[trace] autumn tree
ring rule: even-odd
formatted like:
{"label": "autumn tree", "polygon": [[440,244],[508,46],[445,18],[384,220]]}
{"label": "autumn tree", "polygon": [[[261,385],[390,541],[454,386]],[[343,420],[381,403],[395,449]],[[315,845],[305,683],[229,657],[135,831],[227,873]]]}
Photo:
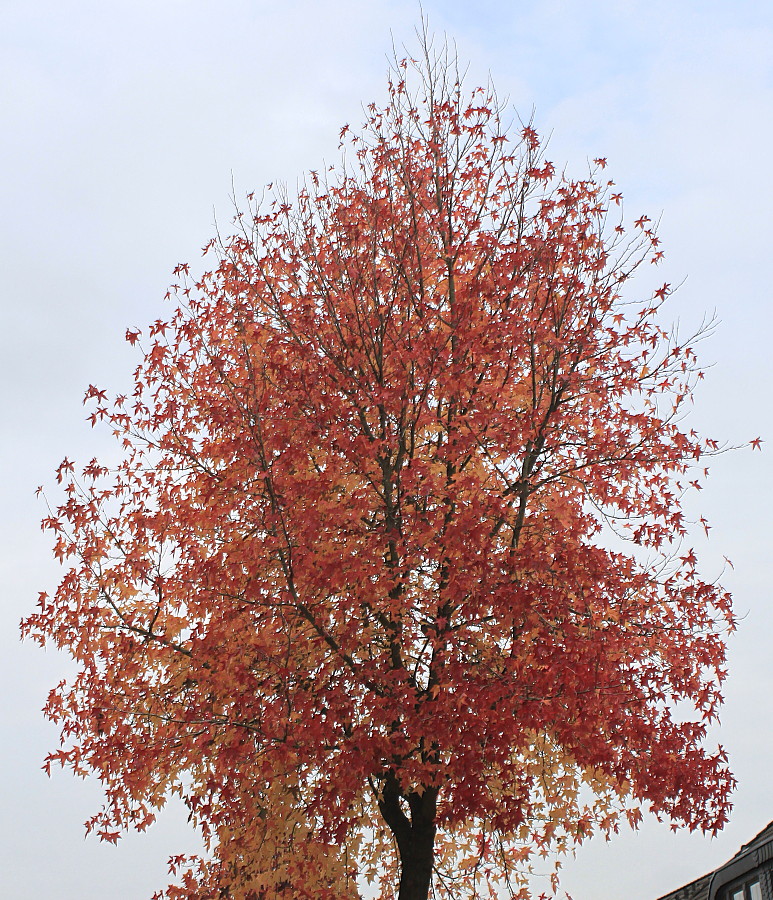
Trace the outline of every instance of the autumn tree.
{"label": "autumn tree", "polygon": [[527,895],[524,880],[533,855],[570,849],[588,835],[638,821],[643,808],[690,828],[716,831],[726,820],[732,782],[723,751],[704,747],[707,726],[717,715],[725,662],[723,636],[733,625],[729,596],[698,575],[680,502],[714,446],[682,425],[697,372],[694,350],[662,324],[668,284],[643,299],[626,282],[640,263],[662,256],[646,216],[627,227],[601,158],[581,180],[557,174],[531,125],[507,128],[491,89],[464,90],[452,58],[425,45],[425,57],[395,64],[384,109],[371,104],[360,132],[342,131],[342,161],[299,191],[252,198],[232,237],[210,244],[211,270],[195,279],[180,265],[171,317],[126,337],[144,350],[129,399],[89,387],[93,423],[108,422],[122,450],[117,466],[61,464],[64,494],[44,523],[67,570],[59,586],[23,624],[24,634],[70,651],[79,673],[52,691],[45,712],[61,728],[62,746],[47,760],[100,778],[107,799],[87,827],[110,841],[126,828],[146,828],[171,794],[181,796],[211,850],[205,859],[172,859],[176,880],[159,898],[350,900],[371,884],[383,900]]}

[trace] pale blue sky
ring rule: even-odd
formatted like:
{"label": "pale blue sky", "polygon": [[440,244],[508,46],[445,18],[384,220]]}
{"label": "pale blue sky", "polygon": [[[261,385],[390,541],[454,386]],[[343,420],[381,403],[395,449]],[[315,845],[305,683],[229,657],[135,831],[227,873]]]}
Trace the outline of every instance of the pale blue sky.
{"label": "pale blue sky", "polygon": [[[18,643],[17,622],[58,578],[38,522],[44,510],[33,494],[65,454],[83,460],[110,448],[105,435],[91,432],[84,423],[83,389],[92,382],[116,391],[127,385],[136,357],[122,342],[124,329],[165,315],[163,296],[176,262],[193,261],[213,231],[213,211],[227,224],[232,174],[238,195],[335,160],[339,126],[360,121],[362,103],[384,98],[386,58],[392,39],[411,42],[419,14],[416,2],[259,2],[255,0],[5,0],[0,9],[0,267],[2,402],[0,561],[4,594],[0,609],[3,797],[0,807],[0,894],[20,900],[144,900],[165,883],[167,855],[189,847],[183,816],[173,811],[145,836],[129,837],[116,848],[84,840],[82,822],[98,806],[99,786],[59,774],[47,780],[39,768],[57,736],[38,713],[48,689],[69,669],[65,659]],[[657,281],[686,282],[672,300],[672,314],[688,327],[715,310],[722,323],[701,352],[711,367],[696,402],[695,424],[734,444],[760,435],[773,443],[770,247],[773,219],[770,154],[773,137],[773,5],[761,2],[480,0],[477,4],[424,0],[431,27],[454,38],[473,85],[491,75],[500,94],[551,136],[549,157],[581,173],[587,158],[606,156],[629,213],[658,215],[667,256]],[[773,786],[769,777],[773,688],[770,507],[773,473],[768,442],[765,454],[742,451],[719,459],[700,500],[714,527],[709,542],[695,537],[707,575],[718,572],[725,554],[736,564],[725,579],[744,618],[731,646],[731,676],[720,739],[727,745],[740,782],[731,826],[714,843],[648,822],[639,833],[585,848],[567,869],[566,886],[577,900],[650,900],[720,863],[773,817]]]}

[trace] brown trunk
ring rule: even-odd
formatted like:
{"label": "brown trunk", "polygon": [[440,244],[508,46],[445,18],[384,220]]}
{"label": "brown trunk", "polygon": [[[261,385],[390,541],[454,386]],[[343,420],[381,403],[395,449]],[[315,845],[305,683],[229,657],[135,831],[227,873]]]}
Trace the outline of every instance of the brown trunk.
{"label": "brown trunk", "polygon": [[410,819],[400,805],[402,794],[394,773],[390,772],[385,783],[383,795],[379,802],[379,808],[384,819],[395,837],[400,857],[400,878],[398,900],[428,900],[431,885],[434,856],[435,821],[437,789],[426,789],[422,794],[412,793],[406,796],[410,812]]}

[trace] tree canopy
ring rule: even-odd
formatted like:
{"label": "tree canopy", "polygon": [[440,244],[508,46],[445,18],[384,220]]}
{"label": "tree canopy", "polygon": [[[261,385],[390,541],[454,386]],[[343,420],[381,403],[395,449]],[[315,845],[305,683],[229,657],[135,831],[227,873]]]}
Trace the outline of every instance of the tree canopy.
{"label": "tree canopy", "polygon": [[117,465],[61,463],[64,496],[44,521],[66,570],[58,589],[23,624],[24,634],[67,650],[78,663],[78,675],[52,690],[45,713],[61,727],[62,745],[47,761],[98,776],[105,788],[105,805],[87,825],[111,842],[123,829],[148,827],[170,794],[181,796],[212,851],[206,859],[175,858],[168,898],[351,900],[370,888],[381,898],[526,896],[525,874],[534,855],[571,848],[590,834],[639,821],[643,807],[691,828],[715,831],[726,821],[732,779],[723,750],[704,747],[707,726],[717,715],[725,661],[724,634],[734,626],[729,595],[701,577],[690,549],[681,501],[716,446],[682,424],[698,372],[694,349],[662,324],[668,284],[643,299],[627,283],[639,264],[659,261],[658,239],[646,216],[628,226],[602,158],[579,180],[555,172],[531,123],[507,128],[492,88],[465,91],[452,58],[426,44],[424,58],[395,64],[385,107],[370,105],[360,131],[341,130],[342,162],[310,177],[297,196],[269,189],[238,216],[234,235],[208,245],[211,270],[196,278],[179,265],[170,317],[126,336],[143,350],[131,398],[89,387],[93,423],[109,422],[121,448]]}

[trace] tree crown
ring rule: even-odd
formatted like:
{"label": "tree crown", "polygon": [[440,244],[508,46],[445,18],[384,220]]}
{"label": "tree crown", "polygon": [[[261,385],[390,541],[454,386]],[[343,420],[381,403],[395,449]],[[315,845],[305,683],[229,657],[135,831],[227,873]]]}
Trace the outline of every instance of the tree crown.
{"label": "tree crown", "polygon": [[182,881],[167,897],[205,897],[222,888],[234,897],[358,897],[357,877],[378,879],[385,899],[400,868],[402,897],[412,852],[431,831],[437,896],[504,888],[519,897],[531,853],[570,847],[594,831],[615,829],[622,815],[635,825],[643,805],[691,828],[715,830],[725,822],[732,779],[722,750],[703,749],[707,725],[716,717],[725,662],[723,633],[734,625],[728,594],[699,577],[694,553],[673,550],[686,531],[680,498],[715,445],[681,426],[697,372],[694,351],[660,324],[668,284],[643,301],[626,300],[624,284],[640,263],[663,255],[646,216],[627,231],[602,160],[580,181],[555,174],[530,123],[509,135],[492,89],[465,92],[452,60],[425,45],[425,59],[395,65],[386,107],[370,106],[361,132],[342,131],[343,163],[308,182],[292,201],[282,190],[252,203],[232,238],[208,246],[216,265],[192,283],[181,265],[172,316],[126,338],[144,347],[133,396],[108,403],[105,392],[91,386],[92,422],[109,421],[123,451],[117,467],[61,465],[65,498],[44,522],[67,569],[60,586],[23,625],[24,633],[67,649],[80,665],[76,678],[52,691],[45,713],[62,726],[62,747],[48,759],[98,776],[107,788],[105,806],[88,825],[109,841],[126,827],[146,828],[171,792],[182,796],[214,852],[207,862],[176,859]]}

